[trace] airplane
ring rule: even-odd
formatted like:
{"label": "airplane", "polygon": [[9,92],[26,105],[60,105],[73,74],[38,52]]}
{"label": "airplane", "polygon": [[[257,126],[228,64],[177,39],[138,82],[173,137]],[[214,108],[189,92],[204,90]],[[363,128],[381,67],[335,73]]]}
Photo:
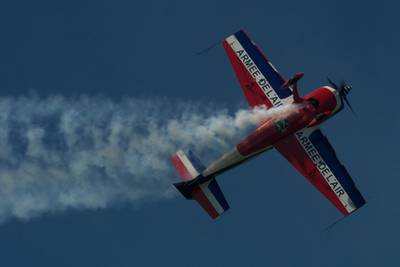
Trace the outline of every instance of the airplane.
{"label": "airplane", "polygon": [[187,199],[195,199],[211,218],[216,218],[222,214],[230,208],[216,180],[217,176],[236,166],[253,158],[270,149],[275,148],[346,217],[363,206],[366,202],[347,171],[338,159],[333,148],[320,128],[320,124],[333,116],[343,109],[345,102],[353,112],[347,97],[352,87],[343,82],[339,86],[328,79],[329,86],[323,86],[304,96],[300,96],[298,90],[298,81],[303,77],[303,73],[298,73],[286,81],[269,60],[242,29],[223,40],[222,44],[241,86],[250,107],[254,108],[262,106],[268,109],[290,104],[298,104],[296,108],[276,118],[266,120],[259,124],[257,129],[237,144],[234,148],[206,167],[201,162],[191,150],[186,154],[182,149],[171,155],[171,161],[183,181],[174,184],[178,191]]}

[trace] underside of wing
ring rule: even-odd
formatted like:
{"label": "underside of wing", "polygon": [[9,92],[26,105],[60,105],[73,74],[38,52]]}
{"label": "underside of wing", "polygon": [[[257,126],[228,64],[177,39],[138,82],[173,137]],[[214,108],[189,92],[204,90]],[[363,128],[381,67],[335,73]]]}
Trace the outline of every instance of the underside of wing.
{"label": "underside of wing", "polygon": [[345,215],[350,214],[365,204],[365,200],[357,188],[351,177],[343,165],[339,161],[333,148],[327,139],[322,133],[320,129],[309,129],[309,128],[297,132],[276,144],[275,148],[333,204],[337,209]]}
{"label": "underside of wing", "polygon": [[241,30],[230,36],[224,40],[223,45],[248,102],[251,107],[262,105],[266,105],[268,108],[282,105],[290,101],[292,93],[290,89],[281,88],[285,81],[275,68],[243,30]]}

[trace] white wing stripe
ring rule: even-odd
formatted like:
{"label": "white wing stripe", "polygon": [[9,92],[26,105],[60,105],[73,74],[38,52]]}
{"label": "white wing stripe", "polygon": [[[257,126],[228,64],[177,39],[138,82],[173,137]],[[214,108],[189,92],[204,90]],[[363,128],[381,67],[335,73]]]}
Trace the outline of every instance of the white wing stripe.
{"label": "white wing stripe", "polygon": [[[309,138],[310,134],[316,129],[314,128],[308,128],[297,132],[296,131],[295,135],[298,141],[302,146],[311,160],[315,165],[318,170],[342,204],[346,209],[350,213],[356,209],[356,208],[348,194],[337,178],[330,169],[328,165],[324,160],[312,143]],[[307,138],[306,143],[303,138]]]}
{"label": "white wing stripe", "polygon": [[245,67],[249,74],[254,78],[256,82],[270,102],[274,106],[280,106],[287,103],[291,101],[292,98],[290,97],[282,99],[277,95],[274,89],[263,74],[258,68],[251,57],[250,57],[246,51],[234,35],[231,35],[225,39],[235,53],[235,54],[239,59]]}

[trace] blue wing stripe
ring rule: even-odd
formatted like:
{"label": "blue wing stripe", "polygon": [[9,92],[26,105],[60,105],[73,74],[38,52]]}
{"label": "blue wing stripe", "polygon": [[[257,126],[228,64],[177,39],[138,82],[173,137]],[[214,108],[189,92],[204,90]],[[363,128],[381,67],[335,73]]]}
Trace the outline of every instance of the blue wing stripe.
{"label": "blue wing stripe", "polygon": [[281,89],[284,82],[283,78],[281,77],[269,63],[249,38],[244,31],[240,30],[234,34],[237,39],[257,66],[260,71],[261,71],[268,81],[280,99],[284,99],[292,95],[292,92],[288,89]]}
{"label": "blue wing stripe", "polygon": [[343,165],[339,161],[333,148],[327,139],[320,130],[315,130],[309,137],[310,140],[332,172],[346,191],[352,201],[358,208],[364,205],[366,202],[357,188],[351,177]]}

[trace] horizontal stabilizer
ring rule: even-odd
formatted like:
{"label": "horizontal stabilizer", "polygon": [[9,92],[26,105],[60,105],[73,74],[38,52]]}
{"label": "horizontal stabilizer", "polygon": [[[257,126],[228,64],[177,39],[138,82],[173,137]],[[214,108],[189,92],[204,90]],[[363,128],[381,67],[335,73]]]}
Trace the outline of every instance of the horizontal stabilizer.
{"label": "horizontal stabilizer", "polygon": [[175,183],[174,185],[183,196],[188,199],[195,199],[201,206],[212,218],[216,218],[230,208],[215,178],[211,176],[205,177],[200,174],[205,168],[203,164],[200,161],[190,150],[187,156],[183,151],[180,150],[171,156],[171,161],[184,182]]}
{"label": "horizontal stabilizer", "polygon": [[193,191],[192,196],[203,208],[212,218],[216,218],[230,208],[217,182],[215,178],[213,179],[200,185],[200,186]]}

